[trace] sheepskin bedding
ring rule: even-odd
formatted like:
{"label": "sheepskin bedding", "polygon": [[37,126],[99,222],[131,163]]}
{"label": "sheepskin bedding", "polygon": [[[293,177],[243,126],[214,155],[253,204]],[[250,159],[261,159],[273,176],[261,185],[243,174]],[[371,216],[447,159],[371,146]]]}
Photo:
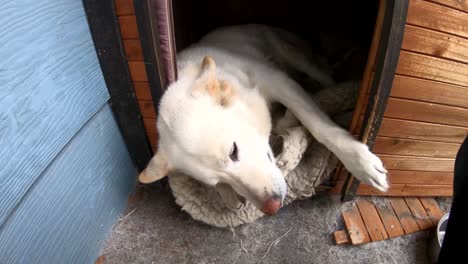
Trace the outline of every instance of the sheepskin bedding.
{"label": "sheepskin bedding", "polygon": [[[315,195],[315,188],[322,183],[325,178],[329,176],[336,166],[338,161],[334,154],[316,141],[304,127],[299,125],[289,128],[278,134],[273,133],[272,138],[276,138],[276,143],[283,146],[276,158],[276,163],[285,177],[288,187],[287,195],[283,207],[297,199],[303,199]],[[217,227],[232,227],[251,222],[265,215],[247,200],[242,206],[234,208],[226,202],[230,197],[237,197],[235,191],[228,185],[214,187],[203,184],[186,175],[176,172],[169,175],[169,184],[178,205],[195,219]],[[358,93],[358,82],[346,82],[338,85],[320,90],[312,95],[315,100],[330,117],[338,123],[345,126],[349,123]]]}

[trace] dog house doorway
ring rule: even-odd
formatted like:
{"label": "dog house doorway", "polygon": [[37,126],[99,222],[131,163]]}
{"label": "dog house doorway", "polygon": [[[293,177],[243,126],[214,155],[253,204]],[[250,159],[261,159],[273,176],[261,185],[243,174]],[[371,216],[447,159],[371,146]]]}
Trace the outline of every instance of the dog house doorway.
{"label": "dog house doorway", "polygon": [[[401,44],[408,1],[401,0],[320,2],[305,1],[289,4],[276,0],[272,1],[260,0],[253,1],[225,0],[190,1],[134,0],[135,11],[150,89],[155,109],[164,89],[177,78],[176,64],[177,52],[194,43],[211,30],[224,26],[244,24],[264,24],[284,29],[294,33],[309,43],[314,54],[320,57],[323,64],[330,68],[333,78],[338,82],[348,80],[361,80],[359,97],[349,130],[372,148],[373,138],[378,130],[391,86]],[[338,166],[335,180],[346,180],[341,189],[344,199],[351,199],[359,183]]]}

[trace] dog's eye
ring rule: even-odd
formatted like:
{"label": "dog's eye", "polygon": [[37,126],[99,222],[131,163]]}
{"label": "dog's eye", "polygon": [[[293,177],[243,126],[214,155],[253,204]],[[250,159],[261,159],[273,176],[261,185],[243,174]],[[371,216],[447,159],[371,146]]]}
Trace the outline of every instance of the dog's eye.
{"label": "dog's eye", "polygon": [[235,162],[239,161],[238,154],[238,148],[236,142],[234,142],[229,155],[230,159]]}

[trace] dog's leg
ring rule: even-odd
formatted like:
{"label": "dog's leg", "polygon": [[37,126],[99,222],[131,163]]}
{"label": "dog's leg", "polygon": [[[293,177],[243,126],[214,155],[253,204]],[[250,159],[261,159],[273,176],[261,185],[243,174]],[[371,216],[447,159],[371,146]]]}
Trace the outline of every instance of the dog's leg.
{"label": "dog's leg", "polygon": [[354,139],[348,132],[337,125],[323,112],[319,108],[308,94],[294,81],[281,72],[265,72],[256,77],[266,76],[265,78],[257,79],[260,88],[263,94],[273,101],[279,102],[288,108],[301,122],[311,133],[317,140],[323,144],[339,158],[347,169],[358,179],[382,191],[388,190],[387,173],[380,159],[372,153],[371,153],[366,145]]}

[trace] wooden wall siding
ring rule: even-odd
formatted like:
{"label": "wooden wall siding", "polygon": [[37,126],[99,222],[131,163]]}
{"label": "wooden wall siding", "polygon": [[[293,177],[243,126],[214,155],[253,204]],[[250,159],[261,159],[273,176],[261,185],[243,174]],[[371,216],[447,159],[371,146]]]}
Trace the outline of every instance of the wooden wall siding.
{"label": "wooden wall siding", "polygon": [[156,128],[148,125],[152,123],[156,124],[156,114],[152,100],[143,54],[136,21],[133,0],[115,0],[116,10],[120,25],[121,33],[125,48],[125,52],[128,62],[130,71],[134,86],[137,99],[140,106],[140,110],[145,120],[146,133],[154,151],[157,141]]}
{"label": "wooden wall siding", "polygon": [[2,1],[0,12],[0,41],[0,59],[1,78],[0,87],[0,168],[0,227],[4,222],[42,173],[77,132],[107,101],[109,97],[96,55],[81,1],[64,0],[50,1]]}
{"label": "wooden wall siding", "polygon": [[0,263],[94,263],[113,225],[124,208],[129,194],[135,183],[135,176],[137,172],[132,163],[109,106],[105,105],[78,133],[42,174],[35,184],[23,198],[23,200],[0,230]]}
{"label": "wooden wall siding", "polygon": [[[387,195],[452,195],[452,187],[454,159],[461,143],[468,134],[468,19],[467,4],[459,1],[443,0],[410,0],[407,22],[400,58],[389,101],[374,149],[390,171],[390,181],[393,187]],[[362,183],[358,190],[358,194],[384,195]],[[342,184],[343,177],[338,177],[338,185]]]}

